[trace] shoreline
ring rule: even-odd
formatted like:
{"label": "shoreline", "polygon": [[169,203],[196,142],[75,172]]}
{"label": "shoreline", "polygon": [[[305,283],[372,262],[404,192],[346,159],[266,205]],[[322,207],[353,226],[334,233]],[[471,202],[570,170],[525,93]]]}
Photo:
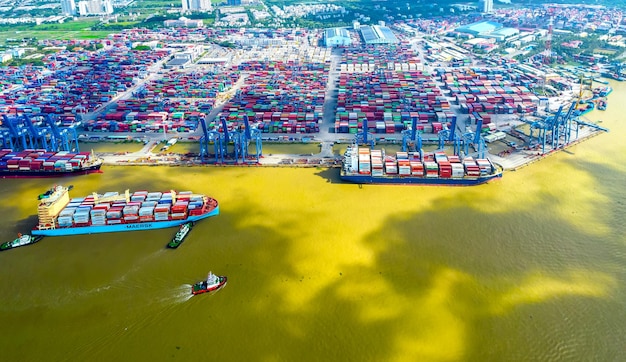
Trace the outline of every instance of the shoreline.
{"label": "shoreline", "polygon": [[[181,154],[175,154],[161,155],[152,153],[151,151],[156,145],[155,141],[149,143],[140,151],[118,155],[99,154],[104,161],[104,165],[123,166],[145,166],[152,167],[157,166],[180,167],[301,167],[341,168],[342,156],[333,154],[332,145],[343,143],[320,141],[321,152],[314,154],[271,154],[261,156],[258,162],[254,159],[247,162],[226,162],[222,163],[202,162],[199,158],[187,159]],[[581,136],[560,148],[549,150],[544,153],[532,150],[524,150],[514,151],[506,157],[490,154],[486,155],[491,161],[500,165],[506,171],[516,171],[559,152],[581,143],[604,132],[600,130],[593,130],[585,128]],[[386,145],[384,143],[379,143],[378,147]],[[397,142],[389,144],[397,145]]]}

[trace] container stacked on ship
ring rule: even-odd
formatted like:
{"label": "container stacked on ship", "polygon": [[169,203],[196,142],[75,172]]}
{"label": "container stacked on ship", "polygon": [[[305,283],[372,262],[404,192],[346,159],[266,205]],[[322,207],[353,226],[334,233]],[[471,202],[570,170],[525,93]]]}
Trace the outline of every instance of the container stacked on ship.
{"label": "container stacked on ship", "polygon": [[79,152],[79,153],[63,151],[55,152],[51,152],[43,150],[27,150],[16,152],[9,149],[2,149],[0,152],[0,176],[5,178],[9,177],[53,177],[76,174],[84,174],[94,172],[98,172],[102,164],[102,160],[93,155],[88,152]]}
{"label": "container stacked on ship", "polygon": [[458,155],[447,155],[441,151],[423,154],[416,152],[398,152],[394,155],[390,154],[385,154],[384,150],[374,150],[352,146],[347,148],[343,161],[343,166],[341,170],[341,178],[345,181],[357,183],[423,184],[444,185],[474,185],[486,182],[502,176],[502,169],[487,159],[475,159],[471,157],[467,157],[462,160]]}
{"label": "container stacked on ship", "polygon": [[219,214],[219,206],[216,200],[206,196],[186,191],[177,192],[172,190],[167,192],[159,192],[137,191],[131,193],[127,190],[122,194],[115,192],[108,192],[101,195],[96,193],[86,197],[68,199],[67,188],[61,187],[60,192],[64,197],[40,199],[39,212],[39,224],[33,231],[33,235],[47,235],[52,236],[152,229],[171,227],[198,220]]}

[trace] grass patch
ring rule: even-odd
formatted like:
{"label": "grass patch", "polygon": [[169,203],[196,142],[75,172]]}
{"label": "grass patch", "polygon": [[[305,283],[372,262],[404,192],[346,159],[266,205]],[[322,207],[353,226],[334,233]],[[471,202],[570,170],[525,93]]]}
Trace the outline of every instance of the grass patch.
{"label": "grass patch", "polygon": [[47,31],[30,30],[26,31],[0,31],[0,43],[4,43],[6,39],[13,38],[21,39],[22,38],[35,38],[38,40],[71,40],[75,39],[79,40],[102,39],[107,38],[109,34],[114,33],[111,31],[93,31],[89,30],[73,31]]}
{"label": "grass patch", "polygon": [[618,53],[616,52],[618,51],[611,49],[598,48],[593,51],[596,54],[610,55],[614,55]]}

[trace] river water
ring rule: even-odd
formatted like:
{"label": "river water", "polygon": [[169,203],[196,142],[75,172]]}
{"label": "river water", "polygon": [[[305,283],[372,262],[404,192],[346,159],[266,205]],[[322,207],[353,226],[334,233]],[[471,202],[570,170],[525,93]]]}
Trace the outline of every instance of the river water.
{"label": "river water", "polygon": [[[85,196],[90,192],[179,189],[206,193],[221,201],[221,215],[199,222],[179,249],[164,249],[176,229],[82,236],[45,238],[37,244],[0,253],[0,274],[4,277],[0,294],[1,350],[4,361],[122,361],[127,360],[314,361],[622,361],[626,350],[626,187],[625,105],[626,83],[614,83],[607,110],[588,114],[612,130],[522,169],[504,174],[503,180],[475,187],[363,186],[339,183],[338,170],[275,168],[232,168],[106,167],[104,173],[60,180],[1,180],[0,238],[6,241],[35,224],[36,195],[58,182],[74,184],[71,197]],[[190,284],[204,278],[209,271],[229,276],[229,284],[214,294],[189,297]]]}

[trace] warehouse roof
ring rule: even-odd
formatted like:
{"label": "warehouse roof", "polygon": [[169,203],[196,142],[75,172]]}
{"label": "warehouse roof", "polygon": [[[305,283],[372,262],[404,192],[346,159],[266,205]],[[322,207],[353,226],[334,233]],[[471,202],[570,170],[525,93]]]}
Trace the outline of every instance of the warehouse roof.
{"label": "warehouse roof", "polygon": [[388,27],[375,25],[373,26],[362,26],[360,29],[362,37],[366,44],[375,43],[398,43],[398,40],[393,32]]}

